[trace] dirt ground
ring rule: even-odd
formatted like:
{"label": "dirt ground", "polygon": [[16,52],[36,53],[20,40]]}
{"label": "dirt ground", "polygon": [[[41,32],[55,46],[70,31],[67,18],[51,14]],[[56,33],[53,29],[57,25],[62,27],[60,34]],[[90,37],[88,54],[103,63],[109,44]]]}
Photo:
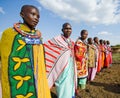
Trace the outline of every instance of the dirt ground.
{"label": "dirt ground", "polygon": [[[86,89],[79,92],[81,96],[81,98],[120,98],[120,64],[113,64],[110,68],[106,69],[104,69],[98,74],[96,76],[94,81],[90,83],[88,83]],[[55,88],[52,89],[53,94],[52,92],[52,98],[57,98],[57,97],[55,93]],[[78,98],[77,96],[76,98]]]}
{"label": "dirt ground", "polygon": [[[85,90],[79,92],[81,96],[81,98],[120,98],[120,64],[113,64],[112,67],[111,67],[107,69],[103,69],[101,73],[100,71],[100,73],[96,75],[95,80],[92,82],[87,84],[87,86]],[[52,91],[52,98],[57,98],[55,91],[55,88],[53,88]],[[1,90],[0,92],[1,94]],[[76,98],[78,98],[77,96]]]}

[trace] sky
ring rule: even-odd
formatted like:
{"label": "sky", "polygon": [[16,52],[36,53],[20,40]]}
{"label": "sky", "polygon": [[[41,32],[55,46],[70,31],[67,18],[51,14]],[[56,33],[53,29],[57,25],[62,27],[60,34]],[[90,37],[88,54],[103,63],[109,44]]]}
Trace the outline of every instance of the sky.
{"label": "sky", "polygon": [[36,6],[39,9],[40,13],[40,20],[36,28],[40,30],[42,33],[43,40],[44,42],[47,41],[47,40],[59,35],[62,33],[61,28],[62,30],[62,26],[65,22],[69,22],[70,23],[72,27],[72,31],[71,38],[75,41],[80,35],[81,30],[86,29],[88,32],[88,37],[92,37],[92,38],[97,36],[100,39],[109,40],[111,44],[112,45],[116,45],[120,44],[120,0],[0,0],[0,36],[1,36],[3,31],[9,27],[12,27],[14,23],[21,22],[23,21],[19,14],[22,6],[27,4]]}

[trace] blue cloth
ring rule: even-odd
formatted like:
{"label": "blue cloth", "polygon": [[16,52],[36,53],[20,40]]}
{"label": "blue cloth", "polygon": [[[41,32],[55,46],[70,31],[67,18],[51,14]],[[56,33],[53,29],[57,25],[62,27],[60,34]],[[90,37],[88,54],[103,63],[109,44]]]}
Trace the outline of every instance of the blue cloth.
{"label": "blue cloth", "polygon": [[81,89],[85,89],[86,87],[87,77],[85,78],[79,78],[78,81],[78,85]]}
{"label": "blue cloth", "polygon": [[75,92],[74,77],[74,68],[73,59],[74,58],[70,57],[68,63],[68,64],[64,70],[55,83],[56,87],[56,91],[57,91],[58,98],[75,98]]}
{"label": "blue cloth", "polygon": [[23,39],[26,43],[27,44],[33,44],[31,45],[36,44],[42,44],[42,42],[39,38],[35,38],[23,37]]}

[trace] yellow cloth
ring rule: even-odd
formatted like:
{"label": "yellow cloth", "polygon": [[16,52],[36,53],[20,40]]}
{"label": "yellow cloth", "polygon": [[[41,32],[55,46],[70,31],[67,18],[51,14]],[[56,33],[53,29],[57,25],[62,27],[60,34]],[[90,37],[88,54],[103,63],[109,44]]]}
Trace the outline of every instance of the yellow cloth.
{"label": "yellow cloth", "polygon": [[[37,91],[38,95],[38,98],[51,98],[50,91],[49,86],[48,88],[48,83],[45,70],[44,53],[43,55],[44,51],[43,53],[43,45],[34,45],[33,48],[34,55],[34,59],[36,59],[34,63],[35,75],[37,75],[38,79],[37,78],[38,87],[37,85],[38,93]],[[36,66],[37,65],[39,66]],[[37,73],[38,72],[40,73]]]}
{"label": "yellow cloth", "polygon": [[[10,87],[8,77],[9,77],[8,74],[8,59],[12,48],[12,44],[14,40],[15,35],[19,34],[12,28],[7,28],[9,29],[6,29],[3,33],[0,43],[0,49],[1,61],[2,65],[1,67],[2,73],[1,71],[2,78],[1,76],[2,86],[2,98],[11,98],[10,95]],[[38,98],[51,98],[50,94],[50,90],[48,86],[46,74],[45,69],[44,59],[44,55],[43,46],[41,45],[34,45],[33,47],[33,51],[34,53],[32,54],[37,55],[33,57],[35,58],[34,59],[36,59],[36,57],[37,57],[36,64],[35,63],[34,61],[34,64],[35,65],[36,65],[37,64],[38,66],[37,65],[38,69],[38,73],[36,71],[37,76],[38,75],[38,81],[37,79],[38,86],[37,84],[38,94]],[[30,29],[24,25],[21,25],[20,28],[25,31],[28,31],[29,33]],[[34,68],[36,67],[34,65]]]}
{"label": "yellow cloth", "polygon": [[2,63],[1,68],[1,76],[2,90],[2,98],[10,98],[10,89],[8,77],[8,61],[9,55],[11,51],[12,47],[12,45],[14,38],[17,33],[17,32],[14,31],[13,28],[8,28],[8,29],[4,31],[1,39],[1,44],[0,42],[1,50],[0,48],[1,52],[0,50],[1,56],[1,65]]}
{"label": "yellow cloth", "polygon": [[95,67],[95,50],[93,45],[89,45],[88,52],[88,67]]}

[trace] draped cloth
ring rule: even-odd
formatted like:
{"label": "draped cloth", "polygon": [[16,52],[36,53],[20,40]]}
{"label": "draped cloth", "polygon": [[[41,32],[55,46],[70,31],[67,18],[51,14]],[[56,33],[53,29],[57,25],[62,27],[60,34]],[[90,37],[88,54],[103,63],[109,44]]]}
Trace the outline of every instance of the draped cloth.
{"label": "draped cloth", "polygon": [[0,82],[0,98],[2,98],[2,93],[1,84],[1,80]]}
{"label": "draped cloth", "polygon": [[96,44],[95,42],[95,46],[96,46],[98,51],[97,54],[97,66],[98,64],[97,68],[97,72],[100,72],[102,67],[102,55],[101,50],[99,44]]}
{"label": "draped cloth", "polygon": [[101,52],[99,44],[95,43],[94,44],[95,48],[96,46],[96,68],[97,72],[100,72],[101,68],[101,64],[102,60],[101,57],[102,59],[101,54]]}
{"label": "draped cloth", "polygon": [[95,63],[95,57],[96,57],[95,53],[95,49],[94,45],[89,45],[88,52],[88,67],[95,67],[96,66]]}
{"label": "draped cloth", "polygon": [[85,89],[86,82],[88,74],[88,65],[87,50],[87,44],[84,42],[79,38],[78,39],[75,44],[75,49],[74,47],[75,51],[75,57],[77,68],[77,73],[78,81],[78,85],[82,88],[80,89]]}
{"label": "draped cloth", "polygon": [[[43,49],[43,45],[41,44],[32,45],[34,44],[28,44],[23,40],[23,36],[21,35],[12,28],[6,29],[3,33],[0,45],[1,45],[1,52],[2,70],[2,98],[51,98],[50,93],[49,87],[48,86],[47,79],[45,71],[44,54]],[[21,31],[22,30],[28,32],[31,30],[24,25],[22,23],[20,26]],[[32,33],[31,31],[30,33]]]}
{"label": "draped cloth", "polygon": [[74,43],[70,38],[69,41],[62,35],[61,35],[59,36],[58,36],[50,40],[48,40],[45,44],[44,42],[45,52],[46,68],[47,76],[50,89],[55,83],[56,86],[58,98],[72,98],[74,96],[75,90],[75,85],[76,77],[75,72],[76,74],[75,68],[74,57],[74,53],[73,49],[74,47]]}
{"label": "draped cloth", "polygon": [[109,61],[110,57],[107,45],[104,45],[105,51],[105,56],[104,67],[109,67]]}
{"label": "draped cloth", "polygon": [[105,67],[110,67],[110,64],[112,64],[112,56],[111,47],[107,45],[106,46],[106,53],[105,57],[106,55],[105,62]]}
{"label": "draped cloth", "polygon": [[101,58],[101,68],[103,68],[105,64],[105,49],[104,45],[100,45]]}
{"label": "draped cloth", "polygon": [[84,78],[88,76],[88,65],[87,52],[87,45],[83,42],[81,41],[83,40],[78,39],[75,44],[75,56],[77,67],[77,74],[78,78]]}
{"label": "draped cloth", "polygon": [[110,46],[108,45],[109,56],[110,58],[109,60],[109,64],[112,64],[112,50]]}
{"label": "draped cloth", "polygon": [[88,52],[88,80],[91,81],[94,79],[96,74],[97,68],[96,61],[97,63],[97,53],[96,46],[94,45],[89,45]]}

